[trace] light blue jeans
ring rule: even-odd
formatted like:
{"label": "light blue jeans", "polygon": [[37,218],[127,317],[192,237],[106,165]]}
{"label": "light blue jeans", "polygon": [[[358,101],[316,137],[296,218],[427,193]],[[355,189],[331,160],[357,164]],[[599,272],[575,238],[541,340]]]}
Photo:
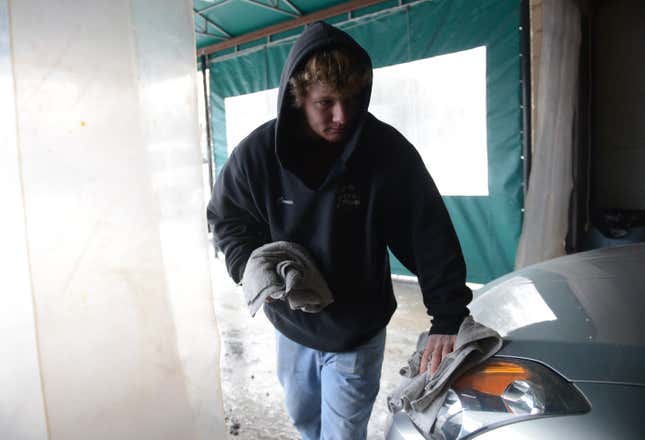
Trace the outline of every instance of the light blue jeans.
{"label": "light blue jeans", "polygon": [[368,422],[379,387],[386,335],[385,328],[375,336],[352,351],[335,353],[314,350],[292,341],[277,331],[277,371],[279,380],[284,390],[287,412],[304,440],[360,440],[366,438]]}

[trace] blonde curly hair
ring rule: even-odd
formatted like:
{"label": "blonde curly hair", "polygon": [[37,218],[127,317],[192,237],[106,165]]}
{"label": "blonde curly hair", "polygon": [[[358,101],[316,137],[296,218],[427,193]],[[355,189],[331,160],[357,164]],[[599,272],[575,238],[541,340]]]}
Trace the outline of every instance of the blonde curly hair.
{"label": "blonde curly hair", "polygon": [[295,108],[301,107],[311,85],[318,83],[329,85],[343,96],[352,96],[361,92],[372,80],[372,70],[370,65],[356,61],[357,57],[347,49],[342,47],[322,50],[314,53],[307,61],[302,69],[295,73],[289,81],[289,89]]}

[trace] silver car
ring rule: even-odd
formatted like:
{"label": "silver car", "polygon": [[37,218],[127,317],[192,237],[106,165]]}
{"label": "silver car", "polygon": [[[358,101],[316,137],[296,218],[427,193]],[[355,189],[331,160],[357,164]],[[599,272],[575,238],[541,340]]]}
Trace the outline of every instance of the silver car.
{"label": "silver car", "polygon": [[[570,255],[531,266],[499,278],[480,289],[469,307],[476,320],[498,331],[505,339],[503,350],[484,364],[455,381],[436,420],[430,439],[536,439],[540,438],[645,439],[645,296],[645,244],[635,244]],[[403,411],[394,416],[386,438],[390,440],[408,440],[424,438]]]}

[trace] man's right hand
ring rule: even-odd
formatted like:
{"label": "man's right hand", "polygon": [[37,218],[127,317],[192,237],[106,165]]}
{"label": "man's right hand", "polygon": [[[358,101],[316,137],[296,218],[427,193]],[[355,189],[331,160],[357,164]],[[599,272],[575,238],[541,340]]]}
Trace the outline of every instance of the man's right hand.
{"label": "man's right hand", "polygon": [[454,345],[456,341],[456,335],[431,334],[429,335],[427,344],[421,359],[420,368],[420,373],[422,374],[427,370],[429,357],[430,359],[430,372],[432,376],[437,370],[443,358],[445,357],[454,350]]}

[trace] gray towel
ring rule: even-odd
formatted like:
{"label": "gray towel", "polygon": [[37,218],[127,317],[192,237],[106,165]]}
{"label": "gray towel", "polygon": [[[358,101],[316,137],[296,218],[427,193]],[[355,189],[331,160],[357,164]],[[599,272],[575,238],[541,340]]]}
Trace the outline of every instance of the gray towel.
{"label": "gray towel", "polygon": [[416,351],[408,361],[408,365],[402,368],[400,373],[403,377],[402,383],[387,399],[389,410],[394,413],[404,409],[410,418],[425,435],[429,436],[438,413],[446,398],[450,384],[468,370],[484,361],[497,352],[502,346],[502,337],[495,331],[474,321],[472,317],[468,315],[463,321],[458,332],[454,350],[441,363],[435,374],[431,375],[429,369],[423,374],[419,374],[420,360],[428,339],[428,331],[424,332],[419,336]]}
{"label": "gray towel", "polygon": [[304,247],[295,243],[280,241],[267,244],[253,251],[246,265],[242,280],[243,290],[251,315],[255,315],[267,298],[287,301],[291,309],[314,313],[318,312],[328,305],[333,302],[333,297],[324,278]]}

